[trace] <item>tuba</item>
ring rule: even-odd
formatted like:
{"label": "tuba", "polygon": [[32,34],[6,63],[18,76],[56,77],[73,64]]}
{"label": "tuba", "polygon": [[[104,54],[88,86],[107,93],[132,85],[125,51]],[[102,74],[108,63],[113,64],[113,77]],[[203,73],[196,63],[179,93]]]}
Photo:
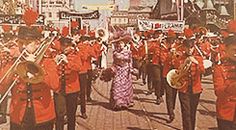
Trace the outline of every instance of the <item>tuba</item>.
{"label": "tuba", "polygon": [[177,69],[173,69],[168,72],[167,77],[167,81],[169,85],[173,88],[178,89],[180,89],[184,86],[185,82],[181,79],[187,75],[192,63],[195,62],[193,63],[198,63],[198,62],[194,57],[190,56],[185,59],[187,60],[185,60],[183,65],[182,65]]}
{"label": "tuba", "polygon": [[3,81],[8,81],[9,77],[13,76],[14,74],[15,78],[6,88],[0,89],[4,91],[0,91],[0,104],[1,104],[11,90],[18,81],[20,79],[24,81],[32,84],[36,84],[42,82],[44,78],[44,72],[42,68],[41,68],[39,64],[43,57],[45,53],[51,44],[54,40],[55,37],[50,37],[52,38],[45,38],[43,41],[42,40],[40,45],[33,54],[29,53],[25,48],[22,52],[5,74],[4,74],[0,80],[0,85],[2,85]]}
{"label": "tuba", "polygon": [[95,37],[97,38],[101,38],[103,42],[104,41],[107,41],[109,37],[108,31],[106,29],[99,27],[101,28],[97,28],[95,32]]}

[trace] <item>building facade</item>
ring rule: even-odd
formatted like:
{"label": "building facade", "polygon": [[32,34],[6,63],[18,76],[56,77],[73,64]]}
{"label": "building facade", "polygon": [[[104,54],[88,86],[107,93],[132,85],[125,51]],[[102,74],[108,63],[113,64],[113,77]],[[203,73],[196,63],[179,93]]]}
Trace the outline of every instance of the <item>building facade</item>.
{"label": "building facade", "polygon": [[61,28],[64,26],[68,26],[69,21],[67,20],[61,20],[59,16],[59,12],[61,11],[65,11],[68,12],[73,9],[70,7],[72,7],[70,2],[72,1],[70,0],[39,0],[42,1],[38,4],[42,6],[39,6],[39,13],[45,16],[45,24],[52,24],[56,27]]}
{"label": "building facade", "polygon": [[112,26],[116,26],[116,25],[120,26],[124,26],[128,24],[129,23],[128,12],[129,11],[115,11],[111,14],[113,15],[110,17],[110,22]]}

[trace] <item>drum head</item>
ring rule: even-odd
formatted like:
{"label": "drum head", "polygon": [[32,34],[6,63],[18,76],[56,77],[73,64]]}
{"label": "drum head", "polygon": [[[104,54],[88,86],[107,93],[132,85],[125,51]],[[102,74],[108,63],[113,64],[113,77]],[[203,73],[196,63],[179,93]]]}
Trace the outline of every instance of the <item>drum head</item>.
{"label": "drum head", "polygon": [[212,62],[209,60],[203,60],[203,64],[205,69],[212,67]]}

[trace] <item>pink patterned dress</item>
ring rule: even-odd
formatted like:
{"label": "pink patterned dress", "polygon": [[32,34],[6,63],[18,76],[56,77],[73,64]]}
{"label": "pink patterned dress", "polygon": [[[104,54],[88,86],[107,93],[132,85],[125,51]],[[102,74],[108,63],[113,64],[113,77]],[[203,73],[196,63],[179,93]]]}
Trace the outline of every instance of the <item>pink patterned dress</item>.
{"label": "pink patterned dress", "polygon": [[113,67],[112,67],[115,72],[116,73],[112,82],[112,85],[110,94],[110,102],[111,104],[113,109],[126,108],[127,108],[132,105],[133,105],[133,93],[132,80],[131,73],[132,63],[132,59],[131,52],[127,50],[123,50],[119,52],[118,51],[114,51],[113,54]]}

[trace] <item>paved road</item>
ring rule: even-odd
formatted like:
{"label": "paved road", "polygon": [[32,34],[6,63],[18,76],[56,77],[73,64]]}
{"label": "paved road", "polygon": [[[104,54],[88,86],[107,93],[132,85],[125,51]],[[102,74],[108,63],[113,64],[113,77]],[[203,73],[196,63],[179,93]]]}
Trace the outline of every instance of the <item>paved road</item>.
{"label": "paved road", "polygon": [[[156,130],[181,130],[182,126],[181,120],[179,100],[177,96],[177,101],[175,110],[176,118],[172,123],[168,124],[165,122],[168,118],[165,102],[160,105],[155,105],[155,98],[156,98],[154,94],[150,95],[146,95],[145,92],[147,90],[147,86],[143,85],[140,80],[134,80],[134,95],[135,103],[134,107],[124,111],[120,111],[116,112],[110,109],[109,100],[109,93],[111,84],[103,82],[98,80],[94,84],[93,90],[92,94],[93,102],[88,103],[87,110],[88,118],[85,120],[80,117],[79,106],[77,112],[77,130]],[[211,76],[207,77],[204,77],[202,81],[203,85],[203,91],[197,111],[196,130],[216,130],[215,103],[216,99],[213,88]],[[9,123],[5,123],[7,124],[0,125],[0,130],[9,130]],[[112,61],[108,62],[111,63]]]}
{"label": "paved road", "polygon": [[[154,94],[146,96],[145,91],[147,90],[147,86],[142,85],[141,81],[134,81],[135,105],[134,107],[124,111],[115,112],[110,109],[109,100],[107,99],[109,96],[110,83],[105,83],[98,80],[94,87],[96,90],[93,91],[93,96],[94,102],[88,103],[88,111],[89,119],[83,120],[80,118],[77,120],[79,124],[78,129],[83,130],[144,130],[149,130],[153,129],[162,130],[181,130],[182,126],[181,119],[180,106],[178,96],[177,98],[177,102],[175,111],[176,117],[175,121],[169,124],[165,123],[168,118],[165,102],[160,105],[155,105],[155,96]],[[200,102],[198,107],[197,116],[197,120],[196,122],[197,126],[196,130],[216,130],[215,109],[215,99],[214,92],[212,84],[208,84],[212,81],[208,77],[202,81],[206,82],[203,85],[204,90],[201,96]]]}

